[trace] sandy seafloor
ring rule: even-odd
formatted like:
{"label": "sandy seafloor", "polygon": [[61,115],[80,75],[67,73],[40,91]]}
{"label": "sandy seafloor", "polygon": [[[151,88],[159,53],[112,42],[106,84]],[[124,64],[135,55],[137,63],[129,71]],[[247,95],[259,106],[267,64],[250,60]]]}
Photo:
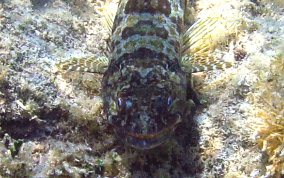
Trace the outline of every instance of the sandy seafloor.
{"label": "sandy seafloor", "polygon": [[104,1],[85,0],[0,0],[0,177],[229,177],[282,177],[284,173],[284,123],[283,118],[284,98],[284,1],[253,0],[211,1],[199,0],[190,2],[193,8],[188,8],[192,15],[188,18],[194,20],[215,12],[233,16],[238,20],[236,29],[226,38],[227,42],[218,45],[212,54],[220,58],[224,58],[235,61],[232,68],[194,74],[194,87],[202,104],[198,106],[193,117],[183,122],[176,130],[174,137],[164,145],[151,150],[137,150],[125,146],[116,139],[103,114],[99,96],[101,75],[86,73],[57,71],[53,68],[58,61],[76,57],[92,57],[104,54],[107,48],[105,40],[109,37],[106,28],[100,23],[101,19],[98,9]]}

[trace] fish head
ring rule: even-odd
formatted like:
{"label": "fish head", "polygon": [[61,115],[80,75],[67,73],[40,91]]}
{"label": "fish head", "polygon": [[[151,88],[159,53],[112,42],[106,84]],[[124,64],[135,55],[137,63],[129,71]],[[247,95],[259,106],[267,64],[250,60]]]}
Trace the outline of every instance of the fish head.
{"label": "fish head", "polygon": [[[117,86],[116,91],[112,96],[108,103],[106,110],[107,117],[110,123],[114,128],[114,130],[119,139],[126,143],[126,144],[139,149],[151,149],[167,141],[173,133],[178,123],[180,123],[185,112],[186,94],[184,86],[179,82],[175,81],[171,75],[176,75],[171,72],[162,72],[165,71],[157,66],[152,70],[149,69],[147,74],[141,74],[141,69],[133,70],[133,68],[127,72],[128,76],[124,77],[124,84]],[[118,82],[119,84],[123,82]]]}

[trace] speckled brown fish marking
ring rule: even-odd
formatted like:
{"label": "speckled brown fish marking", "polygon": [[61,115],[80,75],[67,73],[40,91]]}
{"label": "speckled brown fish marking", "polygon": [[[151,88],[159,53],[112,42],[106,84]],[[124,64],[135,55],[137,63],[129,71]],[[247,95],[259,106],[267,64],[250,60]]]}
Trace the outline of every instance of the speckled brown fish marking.
{"label": "speckled brown fish marking", "polygon": [[103,82],[103,88],[104,110],[110,123],[114,126],[116,132],[120,139],[134,147],[145,149],[154,147],[160,144],[169,138],[178,122],[179,123],[188,109],[186,94],[187,81],[179,63],[180,53],[180,39],[182,28],[184,11],[183,10],[184,2],[175,0],[121,0],[119,4],[118,12],[115,18],[112,34],[111,59],[109,67],[104,75]]}
{"label": "speckled brown fish marking", "polygon": [[107,27],[112,30],[110,50],[110,55],[96,58],[75,58],[69,61],[62,62],[57,65],[64,70],[74,70],[79,71],[104,73],[102,84],[102,94],[104,105],[104,111],[110,124],[113,126],[118,138],[130,146],[141,149],[149,149],[157,146],[169,139],[177,125],[189,113],[194,105],[190,98],[192,89],[188,83],[188,74],[195,72],[219,68],[220,69],[229,67],[230,63],[223,62],[210,56],[210,49],[213,35],[218,33],[219,18],[212,18],[202,19],[198,21],[187,30],[184,30],[184,11],[186,4],[184,0],[120,0],[114,21],[109,14],[105,14]]}

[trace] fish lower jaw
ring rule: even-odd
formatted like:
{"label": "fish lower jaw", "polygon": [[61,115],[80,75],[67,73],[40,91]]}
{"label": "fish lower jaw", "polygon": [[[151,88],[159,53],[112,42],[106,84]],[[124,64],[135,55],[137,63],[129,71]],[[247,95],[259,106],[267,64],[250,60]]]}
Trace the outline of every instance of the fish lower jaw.
{"label": "fish lower jaw", "polygon": [[170,139],[173,133],[175,126],[174,127],[168,128],[166,128],[159,132],[151,134],[137,134],[128,132],[121,129],[115,129],[115,132],[118,138],[124,142],[127,145],[134,148],[143,150],[147,149],[151,149],[156,147],[162,144]]}

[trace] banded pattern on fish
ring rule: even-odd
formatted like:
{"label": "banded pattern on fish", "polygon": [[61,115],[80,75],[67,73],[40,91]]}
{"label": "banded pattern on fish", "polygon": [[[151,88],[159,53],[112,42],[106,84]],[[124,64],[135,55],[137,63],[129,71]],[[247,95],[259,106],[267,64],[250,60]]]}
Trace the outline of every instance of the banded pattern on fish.
{"label": "banded pattern on fish", "polygon": [[186,0],[120,0],[114,22],[109,16],[107,22],[112,30],[110,49],[110,55],[106,58],[98,58],[93,60],[87,59],[74,59],[68,62],[59,63],[60,68],[68,70],[75,70],[91,72],[104,72],[102,84],[102,94],[104,105],[104,111],[109,122],[113,126],[118,138],[130,146],[141,149],[149,149],[157,146],[169,139],[177,125],[190,112],[194,104],[190,97],[193,90],[190,88],[188,74],[197,71],[216,68],[225,68],[231,64],[210,58],[205,51],[207,52],[210,44],[206,43],[202,44],[202,40],[208,37],[217,25],[218,18],[207,19],[198,21],[187,32],[184,28],[184,20],[186,4]]}
{"label": "banded pattern on fish", "polygon": [[115,126],[115,131],[120,138],[132,146],[140,148],[151,148],[165,141],[170,135],[174,128],[186,111],[191,109],[185,107],[187,100],[186,93],[187,89],[186,78],[182,71],[178,60],[180,59],[180,37],[182,32],[184,11],[183,10],[184,2],[173,0],[121,0],[118,8],[118,12],[115,18],[112,34],[111,57],[109,67],[104,75],[103,82],[103,95],[105,112],[111,124]]}

